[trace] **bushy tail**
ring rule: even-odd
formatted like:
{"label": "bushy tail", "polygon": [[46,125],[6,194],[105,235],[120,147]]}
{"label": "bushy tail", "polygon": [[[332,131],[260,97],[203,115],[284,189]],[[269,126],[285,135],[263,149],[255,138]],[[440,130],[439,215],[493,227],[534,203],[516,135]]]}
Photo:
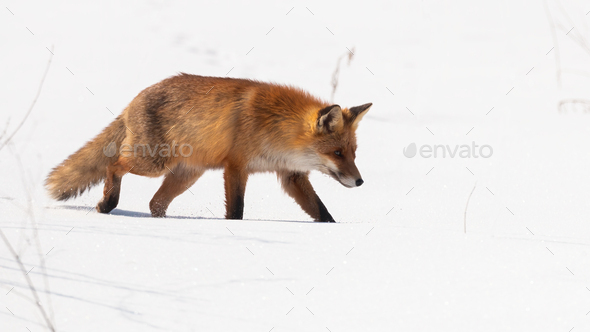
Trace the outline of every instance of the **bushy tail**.
{"label": "bushy tail", "polygon": [[125,126],[121,115],[106,128],[96,137],[87,143],[80,149],[69,157],[59,165],[53,169],[46,179],[45,185],[51,197],[57,200],[67,200],[75,197],[81,194],[86,190],[102,181],[106,176],[106,170],[108,165],[116,162],[119,156],[119,148],[125,136]]}

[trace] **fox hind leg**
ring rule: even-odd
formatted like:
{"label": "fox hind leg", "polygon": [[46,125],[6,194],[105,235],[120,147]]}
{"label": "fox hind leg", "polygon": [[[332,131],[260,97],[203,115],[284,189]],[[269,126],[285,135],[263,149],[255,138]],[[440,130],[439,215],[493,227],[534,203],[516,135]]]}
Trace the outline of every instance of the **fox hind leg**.
{"label": "fox hind leg", "polygon": [[335,222],[325,206],[316,193],[309,180],[307,173],[293,172],[288,172],[284,173],[280,172],[278,176],[284,190],[287,194],[294,198],[297,203],[301,206],[304,211],[312,217],[315,221],[326,222]]}
{"label": "fox hind leg", "polygon": [[204,172],[204,170],[188,167],[181,164],[173,168],[173,170],[167,174],[161,186],[150,202],[149,206],[153,217],[165,217],[167,209],[172,200],[184,192],[198,180]]}
{"label": "fox hind leg", "polygon": [[101,213],[108,213],[114,209],[118,204],[121,186],[121,182],[122,176],[126,174],[130,170],[125,166],[117,162],[114,163],[114,164],[107,166],[107,175],[105,181],[103,192],[103,197],[96,206],[96,210]]}

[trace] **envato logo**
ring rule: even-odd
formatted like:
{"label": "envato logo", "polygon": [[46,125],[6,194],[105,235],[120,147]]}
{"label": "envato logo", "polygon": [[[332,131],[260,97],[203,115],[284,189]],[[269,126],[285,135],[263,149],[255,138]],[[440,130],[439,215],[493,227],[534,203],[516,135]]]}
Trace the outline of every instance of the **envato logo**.
{"label": "envato logo", "polygon": [[106,157],[114,157],[118,152],[120,156],[125,157],[139,157],[137,156],[145,157],[148,155],[151,157],[178,157],[179,155],[186,158],[191,156],[193,152],[193,147],[189,144],[178,145],[174,140],[171,145],[167,144],[157,144],[153,146],[149,144],[134,144],[133,146],[129,144],[122,144],[117,151],[116,142],[112,142],[103,148],[103,152]]}
{"label": "envato logo", "polygon": [[489,145],[478,145],[474,142],[470,145],[456,145],[452,147],[448,145],[423,145],[418,148],[416,143],[411,143],[403,149],[404,156],[408,158],[413,158],[418,152],[422,158],[436,158],[440,157],[445,158],[449,155],[449,158],[454,158],[458,155],[458,158],[490,158],[493,154],[493,148]]}

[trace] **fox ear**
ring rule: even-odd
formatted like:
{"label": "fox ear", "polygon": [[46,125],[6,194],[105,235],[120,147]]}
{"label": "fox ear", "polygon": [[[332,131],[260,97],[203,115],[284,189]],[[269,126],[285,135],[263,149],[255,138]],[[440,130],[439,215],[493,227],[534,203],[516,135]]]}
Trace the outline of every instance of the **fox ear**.
{"label": "fox ear", "polygon": [[317,128],[319,132],[330,133],[342,128],[343,126],[343,120],[341,107],[338,105],[332,105],[322,109],[318,113]]}
{"label": "fox ear", "polygon": [[350,115],[350,122],[355,129],[358,125],[358,124],[362,118],[367,112],[372,105],[372,103],[369,103],[358,106],[352,107],[349,109]]}

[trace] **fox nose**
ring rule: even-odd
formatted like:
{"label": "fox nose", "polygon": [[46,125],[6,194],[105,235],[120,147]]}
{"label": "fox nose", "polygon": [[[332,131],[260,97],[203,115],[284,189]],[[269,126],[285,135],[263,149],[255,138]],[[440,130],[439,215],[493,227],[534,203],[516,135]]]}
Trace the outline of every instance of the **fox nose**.
{"label": "fox nose", "polygon": [[364,182],[363,180],[359,178],[359,179],[356,180],[356,185],[357,187],[362,185]]}

